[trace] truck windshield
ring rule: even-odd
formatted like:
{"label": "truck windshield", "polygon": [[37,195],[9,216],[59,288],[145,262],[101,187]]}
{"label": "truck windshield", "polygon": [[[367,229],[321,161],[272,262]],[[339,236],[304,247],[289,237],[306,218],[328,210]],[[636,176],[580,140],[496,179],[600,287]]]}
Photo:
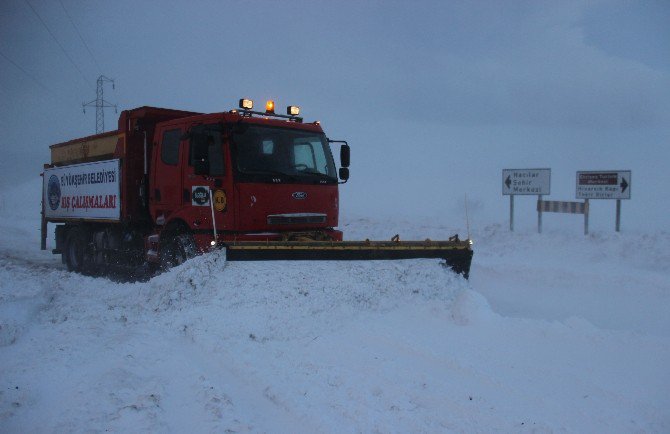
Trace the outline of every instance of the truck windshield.
{"label": "truck windshield", "polygon": [[243,174],[254,175],[284,175],[289,178],[306,180],[311,179],[317,179],[321,182],[337,182],[334,162],[325,134],[297,130],[267,127],[247,124],[232,135],[236,151],[236,166],[238,171]]}

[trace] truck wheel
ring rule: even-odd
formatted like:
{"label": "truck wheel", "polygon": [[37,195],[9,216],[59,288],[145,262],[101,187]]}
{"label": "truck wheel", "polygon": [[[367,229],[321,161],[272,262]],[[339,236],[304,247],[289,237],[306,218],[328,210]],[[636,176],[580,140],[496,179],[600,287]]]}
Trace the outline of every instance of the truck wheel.
{"label": "truck wheel", "polygon": [[88,234],[84,229],[76,228],[71,230],[67,237],[65,251],[65,262],[69,271],[74,272],[83,273],[86,269],[91,259],[88,250]]}
{"label": "truck wheel", "polygon": [[166,270],[183,263],[187,260],[195,256],[197,252],[195,242],[192,235],[189,233],[182,233],[174,236],[167,240],[164,249],[161,254],[161,264],[163,269]]}

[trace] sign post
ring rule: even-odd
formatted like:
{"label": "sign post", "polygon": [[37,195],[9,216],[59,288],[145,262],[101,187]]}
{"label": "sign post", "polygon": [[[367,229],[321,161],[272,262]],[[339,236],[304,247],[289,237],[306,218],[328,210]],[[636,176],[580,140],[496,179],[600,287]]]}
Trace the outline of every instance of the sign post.
{"label": "sign post", "polygon": [[[583,199],[588,203],[589,199],[616,199],[616,213],[615,228],[616,232],[620,232],[621,206],[621,199],[631,199],[631,187],[632,179],[630,170],[613,170],[609,171],[578,171],[576,175],[576,198]],[[588,217],[585,213],[585,234],[588,230]]]}
{"label": "sign post", "polygon": [[589,215],[588,211],[589,203],[589,199],[585,199],[584,202],[585,209],[584,216],[584,235],[588,235],[588,231]]}
{"label": "sign post", "polygon": [[[542,211],[540,210],[538,210],[538,233],[542,234]],[[538,195],[538,202],[542,202],[542,195]]]}
{"label": "sign post", "polygon": [[[550,187],[551,169],[503,169],[502,174],[502,195],[510,195],[510,231],[514,231],[514,195],[538,195],[538,199],[543,195],[550,195]],[[541,214],[538,214],[538,231],[541,231]]]}
{"label": "sign post", "polygon": [[514,195],[510,195],[510,231],[514,232]]}

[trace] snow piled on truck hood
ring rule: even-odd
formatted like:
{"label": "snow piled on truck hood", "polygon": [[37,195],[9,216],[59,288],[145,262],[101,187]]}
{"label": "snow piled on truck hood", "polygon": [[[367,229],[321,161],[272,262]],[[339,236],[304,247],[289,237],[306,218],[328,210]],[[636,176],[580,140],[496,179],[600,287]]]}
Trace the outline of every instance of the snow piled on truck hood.
{"label": "snow piled on truck hood", "polygon": [[[225,251],[200,256],[147,282],[120,283],[68,273],[57,257],[39,250],[39,183],[1,193],[0,227],[0,432],[354,432],[665,432],[669,431],[670,349],[670,274],[664,265],[670,256],[669,234],[596,234],[588,237],[560,234],[509,233],[495,224],[473,233],[475,254],[470,282],[454,275],[434,260],[351,262],[225,262]],[[432,221],[379,221],[344,216],[342,225],[348,239],[375,238],[446,238],[456,230]],[[10,209],[6,204],[22,194],[21,205]]]}

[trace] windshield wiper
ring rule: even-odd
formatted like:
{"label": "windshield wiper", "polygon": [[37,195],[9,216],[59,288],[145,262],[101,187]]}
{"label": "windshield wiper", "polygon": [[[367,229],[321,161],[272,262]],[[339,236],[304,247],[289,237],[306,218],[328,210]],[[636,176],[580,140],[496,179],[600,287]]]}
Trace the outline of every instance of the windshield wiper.
{"label": "windshield wiper", "polygon": [[304,173],[312,175],[316,175],[322,178],[325,178],[331,180],[335,180],[337,179],[333,177],[324,173],[312,170],[304,170],[299,172],[302,174],[304,174]]}
{"label": "windshield wiper", "polygon": [[270,175],[286,177],[288,179],[293,180],[297,180],[296,176],[291,174],[276,170],[272,170],[268,169],[269,170],[251,170],[243,171],[243,173],[252,174]]}

